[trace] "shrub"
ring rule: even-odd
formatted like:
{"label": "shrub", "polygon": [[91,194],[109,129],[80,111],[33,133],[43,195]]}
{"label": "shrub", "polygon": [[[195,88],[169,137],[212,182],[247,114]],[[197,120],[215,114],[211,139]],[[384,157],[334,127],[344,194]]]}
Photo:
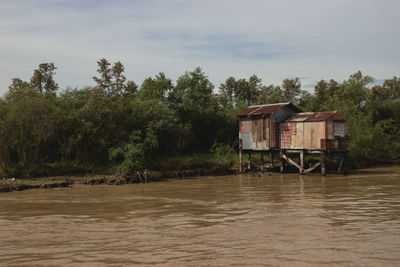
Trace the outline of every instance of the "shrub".
{"label": "shrub", "polygon": [[211,151],[214,155],[215,160],[219,162],[219,163],[226,164],[230,162],[234,158],[236,158],[236,156],[235,152],[231,147],[230,145],[221,143],[214,143],[211,149]]}
{"label": "shrub", "polygon": [[133,144],[129,143],[116,148],[110,150],[109,156],[112,161],[117,164],[116,170],[118,174],[122,175],[126,175],[131,174],[137,171],[142,171],[144,167],[145,160],[143,148],[142,144]]}

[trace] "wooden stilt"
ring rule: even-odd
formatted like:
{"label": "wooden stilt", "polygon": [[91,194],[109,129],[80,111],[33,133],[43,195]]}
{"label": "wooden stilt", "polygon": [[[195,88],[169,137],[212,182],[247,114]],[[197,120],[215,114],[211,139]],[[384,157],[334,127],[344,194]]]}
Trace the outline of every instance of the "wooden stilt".
{"label": "wooden stilt", "polygon": [[284,157],[284,151],[280,150],[280,162],[281,160],[280,172],[283,173],[284,171],[285,160]]}
{"label": "wooden stilt", "polygon": [[272,168],[274,165],[273,157],[273,153],[271,150],[269,153],[269,156]]}
{"label": "wooden stilt", "polygon": [[321,151],[320,157],[321,169],[321,174],[322,176],[326,176],[326,153],[325,151]]}
{"label": "wooden stilt", "polygon": [[262,154],[260,155],[261,161],[261,165],[262,163],[261,168],[262,173],[264,170],[264,163],[265,165],[264,160],[264,155],[263,151],[259,152]]}
{"label": "wooden stilt", "polygon": [[309,168],[303,171],[304,174],[310,173],[311,172],[317,168],[317,167],[321,165],[321,162],[318,162]]}
{"label": "wooden stilt", "polygon": [[342,169],[343,164],[345,160],[345,155],[343,154],[342,156],[341,154],[339,166],[337,172],[338,173],[340,173]]}
{"label": "wooden stilt", "polygon": [[301,168],[299,172],[301,175],[304,171],[304,151],[301,151],[300,154],[300,163],[299,161],[300,165]]}
{"label": "wooden stilt", "polygon": [[242,139],[239,139],[239,172],[242,173],[243,173],[242,157]]}
{"label": "wooden stilt", "polygon": [[290,164],[294,166],[299,169],[300,172],[301,170],[301,166],[291,159],[285,155],[283,155],[283,158]]}
{"label": "wooden stilt", "polygon": [[251,168],[251,151],[248,152],[248,157],[247,168],[250,172]]}

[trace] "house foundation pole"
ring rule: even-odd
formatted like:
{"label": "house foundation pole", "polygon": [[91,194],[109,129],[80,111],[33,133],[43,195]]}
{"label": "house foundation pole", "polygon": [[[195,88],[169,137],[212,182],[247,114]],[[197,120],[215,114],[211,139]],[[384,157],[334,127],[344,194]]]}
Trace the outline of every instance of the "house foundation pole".
{"label": "house foundation pole", "polygon": [[339,166],[337,172],[338,173],[340,173],[342,169],[345,159],[345,154],[342,154],[340,158],[340,161]]}
{"label": "house foundation pole", "polygon": [[262,154],[260,155],[261,161],[261,165],[262,163],[261,168],[262,173],[264,170],[264,163],[265,165],[264,160],[264,152],[263,151],[259,152]]}
{"label": "house foundation pole", "polygon": [[281,149],[280,152],[280,162],[281,160],[280,172],[283,173],[284,171],[285,160],[283,156],[284,154],[284,153]]}
{"label": "house foundation pole", "polygon": [[269,153],[270,163],[271,161],[271,166],[274,167],[273,156],[273,154],[271,150]]}
{"label": "house foundation pole", "polygon": [[321,174],[322,176],[326,176],[326,153],[325,151],[321,151],[320,157],[321,167]]}
{"label": "house foundation pole", "polygon": [[243,169],[242,158],[242,139],[239,139],[239,172],[242,173],[243,173]]}
{"label": "house foundation pole", "polygon": [[300,167],[301,167],[299,171],[299,172],[301,175],[304,171],[304,153],[303,149],[300,153],[300,160],[299,164],[300,162]]}
{"label": "house foundation pole", "polygon": [[251,168],[251,151],[248,152],[248,157],[247,168],[250,172]]}

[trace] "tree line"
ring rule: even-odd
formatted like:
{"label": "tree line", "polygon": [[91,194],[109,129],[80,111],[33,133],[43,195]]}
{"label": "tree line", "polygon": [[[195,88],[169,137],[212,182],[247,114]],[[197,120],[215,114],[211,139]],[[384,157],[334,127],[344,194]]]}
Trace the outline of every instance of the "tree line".
{"label": "tree line", "polygon": [[332,79],[328,81],[322,80],[315,85],[313,94],[302,89],[299,78],[284,79],[281,85],[264,85],[257,75],[239,79],[230,77],[216,89],[200,67],[187,71],[174,82],[163,73],[145,79],[140,86],[126,79],[122,62],[111,63],[101,58],[98,62],[97,76],[93,78],[96,86],[60,90],[55,78],[57,68],[54,63],[41,63],[29,82],[17,78],[13,79],[5,95],[0,98],[0,166],[2,175],[19,175],[32,166],[58,164],[62,163],[77,169],[81,166],[104,166],[121,174],[128,174],[150,168],[154,159],[197,153],[207,153],[220,144],[233,146],[237,138],[237,121],[234,114],[249,105],[291,101],[304,111],[316,111],[337,110],[349,120],[350,140],[349,144],[350,158],[354,164],[361,162],[370,163],[382,160],[391,160],[400,158],[400,79],[396,77],[384,81],[382,85],[373,85],[374,79],[358,71],[341,83]]}

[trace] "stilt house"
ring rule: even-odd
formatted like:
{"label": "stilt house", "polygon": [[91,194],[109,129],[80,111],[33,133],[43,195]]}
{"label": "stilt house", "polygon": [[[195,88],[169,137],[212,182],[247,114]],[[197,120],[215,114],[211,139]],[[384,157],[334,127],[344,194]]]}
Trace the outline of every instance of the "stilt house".
{"label": "stilt house", "polygon": [[[286,164],[292,165],[299,169],[299,173],[309,173],[321,165],[321,175],[326,175],[326,154],[336,154],[340,155],[340,161],[338,171],[339,173],[342,168],[345,156],[348,150],[348,123],[337,111],[321,112],[310,112],[302,113],[297,107],[290,103],[280,103],[275,104],[251,106],[243,110],[236,114],[239,119],[239,161],[240,171],[243,172],[242,163],[242,151],[248,153],[248,159],[247,168],[251,169],[251,156],[252,152],[260,152],[262,164],[261,168],[263,171],[264,161],[263,152],[268,152],[272,166],[274,165],[273,154],[278,152],[281,161],[280,168],[282,173]],[[307,154],[320,154],[320,162],[314,164],[306,169],[304,156]],[[289,157],[289,154],[299,155],[299,159],[298,163]]]}
{"label": "stilt house", "polygon": [[297,112],[301,112],[297,107],[290,103],[279,103],[277,104],[272,104],[251,106],[243,110],[236,114],[239,119],[239,140],[241,140],[243,150],[253,150],[260,151],[274,149],[279,149],[279,123],[291,117]]}

